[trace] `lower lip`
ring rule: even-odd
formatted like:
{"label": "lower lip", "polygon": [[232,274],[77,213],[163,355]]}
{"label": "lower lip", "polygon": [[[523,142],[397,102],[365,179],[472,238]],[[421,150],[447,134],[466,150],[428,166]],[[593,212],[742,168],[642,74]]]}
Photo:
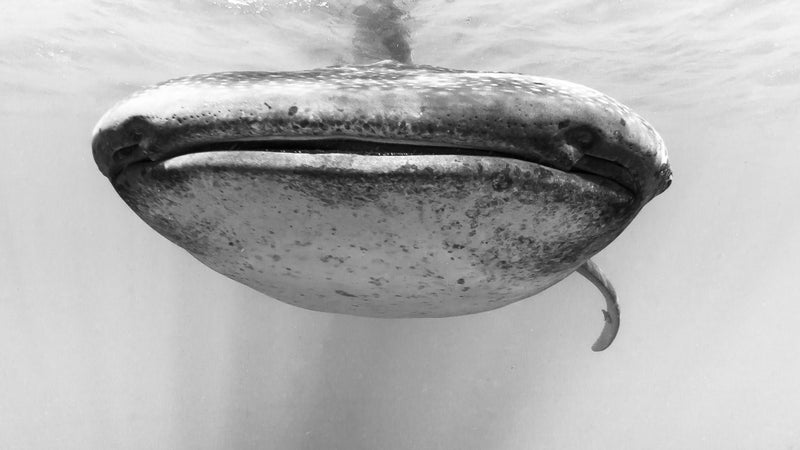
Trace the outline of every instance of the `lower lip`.
{"label": "lower lip", "polygon": [[629,192],[612,182],[566,173],[525,161],[482,156],[423,155],[385,156],[341,154],[317,154],[240,151],[218,151],[177,156],[161,162],[132,164],[115,179],[116,190],[145,222],[213,269],[283,302],[313,310],[377,317],[437,317],[467,314],[493,309],[529,297],[566,277],[580,264],[611,242],[625,227],[637,210]]}

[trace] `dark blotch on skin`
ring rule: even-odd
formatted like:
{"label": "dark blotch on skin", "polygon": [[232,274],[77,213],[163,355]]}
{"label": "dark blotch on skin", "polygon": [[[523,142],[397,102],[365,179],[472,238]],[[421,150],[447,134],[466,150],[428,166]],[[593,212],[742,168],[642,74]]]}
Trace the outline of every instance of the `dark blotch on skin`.
{"label": "dark blotch on skin", "polygon": [[508,172],[503,172],[493,177],[492,182],[492,186],[495,191],[503,191],[509,189],[513,185],[513,181]]}

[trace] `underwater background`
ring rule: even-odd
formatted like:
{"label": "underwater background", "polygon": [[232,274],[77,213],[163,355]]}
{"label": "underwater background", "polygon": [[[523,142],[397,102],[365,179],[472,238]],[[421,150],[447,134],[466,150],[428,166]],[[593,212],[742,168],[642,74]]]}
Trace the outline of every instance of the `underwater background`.
{"label": "underwater background", "polygon": [[649,120],[666,140],[675,177],[671,188],[650,203],[619,238],[594,258],[616,286],[622,309],[622,331],[610,349],[598,354],[588,349],[602,327],[601,294],[576,274],[537,296],[489,313],[445,319],[411,320],[368,319],[307,311],[278,302],[213,272],[146,226],[122,201],[96,167],[89,148],[92,128],[104,111],[137,88],[182,75],[214,71],[306,69],[353,61],[354,7],[363,1],[148,0],[133,2],[112,0],[6,0],[0,13],[0,379],[0,449],[170,448],[393,449],[639,449],[800,449],[800,241],[800,4],[789,1],[724,0],[710,1],[552,1],[402,0],[414,62],[463,69],[519,72],[579,82],[611,95]]}

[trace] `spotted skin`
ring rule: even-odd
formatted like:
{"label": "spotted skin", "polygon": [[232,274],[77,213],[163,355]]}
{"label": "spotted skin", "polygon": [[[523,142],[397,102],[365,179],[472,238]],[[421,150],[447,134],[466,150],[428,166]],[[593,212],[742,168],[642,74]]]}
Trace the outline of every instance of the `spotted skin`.
{"label": "spotted skin", "polygon": [[181,78],[139,91],[110,109],[94,128],[93,151],[98,167],[132,209],[154,229],[216,271],[286,303],[313,310],[374,317],[445,317],[491,310],[530,297],[578,270],[602,290],[608,302],[607,325],[595,349],[608,347],[620,323],[612,286],[589,259],[615,239],[648,201],[668,187],[671,177],[665,145],[656,131],[638,115],[606,95],[577,84],[526,75],[452,70],[387,61],[363,66],[344,66],[297,72],[231,72]]}
{"label": "spotted skin", "polygon": [[632,173],[638,194],[646,201],[666,189],[670,176],[665,144],[650,125],[631,110],[605,95],[589,88],[564,81],[517,74],[460,71],[427,66],[415,66],[386,61],[366,66],[346,66],[298,72],[229,72],[176,79],[139,92],[110,110],[101,120],[95,132],[95,158],[104,174],[110,175],[114,150],[136,144],[149,159],[160,159],[189,146],[224,141],[270,138],[312,138],[331,137],[385,139],[488,149],[569,171],[584,154],[568,141],[570,131],[584,129],[604,144],[588,149],[589,154],[625,165]]}

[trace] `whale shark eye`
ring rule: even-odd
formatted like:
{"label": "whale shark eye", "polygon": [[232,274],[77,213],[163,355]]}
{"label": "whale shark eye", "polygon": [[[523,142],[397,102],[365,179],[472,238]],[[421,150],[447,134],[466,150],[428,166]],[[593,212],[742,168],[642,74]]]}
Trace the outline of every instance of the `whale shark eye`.
{"label": "whale shark eye", "polygon": [[593,147],[598,140],[597,132],[588,127],[585,126],[581,127],[577,127],[567,131],[565,134],[566,141],[571,145],[583,151],[585,151]]}

